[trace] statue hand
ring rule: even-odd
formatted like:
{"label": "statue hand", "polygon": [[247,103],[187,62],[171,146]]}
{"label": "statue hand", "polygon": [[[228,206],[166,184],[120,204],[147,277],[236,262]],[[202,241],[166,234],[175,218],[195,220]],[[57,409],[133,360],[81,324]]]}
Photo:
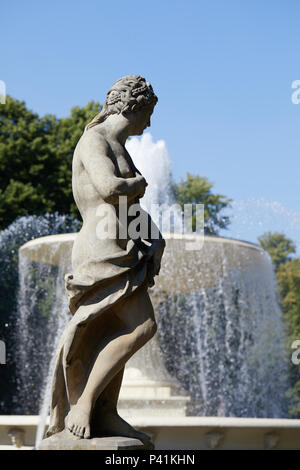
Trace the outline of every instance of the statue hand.
{"label": "statue hand", "polygon": [[152,276],[158,275],[161,267],[161,260],[165,246],[165,242],[164,239],[158,239],[153,242],[151,247],[149,251],[148,257],[149,259],[148,264],[150,271],[150,273],[154,275]]}
{"label": "statue hand", "polygon": [[159,274],[161,266],[161,260],[165,246],[165,242],[166,241],[162,240],[163,243],[160,243],[154,253],[153,256],[154,274],[157,275]]}
{"label": "statue hand", "polygon": [[148,184],[145,179],[142,175],[138,174],[136,177],[137,181],[138,181],[139,189],[138,197],[141,198],[144,196],[146,188],[148,185]]}
{"label": "statue hand", "polygon": [[148,285],[149,287],[153,287],[155,283],[154,282],[154,275],[155,277],[154,267],[153,258],[152,258],[148,261],[147,266],[147,275]]}

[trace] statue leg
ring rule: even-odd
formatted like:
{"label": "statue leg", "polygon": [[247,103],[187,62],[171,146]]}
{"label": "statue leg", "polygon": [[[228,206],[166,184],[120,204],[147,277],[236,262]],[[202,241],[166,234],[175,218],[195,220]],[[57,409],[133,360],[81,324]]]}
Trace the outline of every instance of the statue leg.
{"label": "statue leg", "polygon": [[120,391],[123,378],[124,371],[124,367],[116,374],[100,396],[95,407],[100,401],[101,412],[106,410],[111,411],[116,410]]}
{"label": "statue leg", "polygon": [[[142,287],[133,294],[119,303],[111,313],[111,323],[115,322],[117,330],[107,343],[100,351],[96,357],[92,367],[85,387],[77,402],[71,409],[66,419],[66,426],[72,433],[80,437],[90,438],[90,425],[93,408],[99,396],[113,379],[124,367],[129,358],[148,341],[152,338],[156,331],[156,324],[152,304],[147,291],[147,287]],[[117,396],[119,391],[115,389]]]}
{"label": "statue leg", "polygon": [[98,436],[122,436],[135,438],[140,440],[152,448],[153,445],[150,440],[151,439],[149,435],[140,431],[138,431],[134,428],[119,415],[117,409],[117,404],[124,372],[124,367],[111,381],[98,399],[95,405],[92,422],[93,435]]}

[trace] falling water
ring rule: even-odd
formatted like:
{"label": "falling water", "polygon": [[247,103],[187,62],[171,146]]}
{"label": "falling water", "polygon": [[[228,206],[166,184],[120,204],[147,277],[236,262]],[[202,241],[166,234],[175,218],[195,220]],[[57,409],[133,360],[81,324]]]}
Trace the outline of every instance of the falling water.
{"label": "falling water", "polygon": [[[171,161],[165,141],[161,140],[154,142],[150,133],[146,133],[139,139],[135,137],[129,140],[126,147],[133,160],[135,165],[144,176],[148,184],[144,197],[141,200],[141,206],[150,214],[152,219],[158,226],[161,231],[182,232],[182,213],[179,205],[176,204],[174,192],[172,186],[173,185],[171,171]],[[168,213],[170,208],[172,208],[172,215],[170,219],[166,218],[163,222],[159,215]],[[168,223],[168,230],[163,224]],[[155,205],[160,207],[157,212]]]}
{"label": "falling water", "polygon": [[[53,354],[56,348],[59,337],[70,316],[64,289],[64,275],[69,265],[69,260],[61,258],[58,266],[46,263],[33,261],[35,255],[31,252],[21,250],[19,254],[19,296],[18,303],[19,319],[17,327],[17,332],[20,347],[18,353],[20,363],[19,374],[19,400],[23,403],[30,404],[30,412],[38,408],[40,416],[40,423],[37,434],[37,444],[42,440],[45,423],[49,410],[51,377]],[[54,244],[51,248],[53,261],[59,248]]]}
{"label": "falling water", "polygon": [[145,133],[140,140],[135,137],[129,140],[126,147],[136,166],[145,178],[149,185],[143,198],[142,203],[147,210],[150,210],[152,204],[166,204],[170,205],[174,203],[174,198],[172,194],[171,169],[171,162],[166,145],[165,141],[161,140],[154,142],[150,133]]}
{"label": "falling water", "polygon": [[[40,378],[38,374],[30,375],[31,367],[35,368],[33,360],[43,349],[42,337],[45,320],[50,317],[46,312],[48,311],[47,302],[50,303],[50,297],[47,301],[46,287],[52,286],[52,295],[56,289],[50,276],[47,282],[43,277],[44,286],[40,286],[39,295],[43,309],[43,321],[39,317],[42,313],[38,311],[38,306],[30,298],[34,312],[27,324],[20,306],[22,302],[23,289],[18,289],[19,281],[19,271],[21,280],[26,270],[22,270],[23,262],[18,267],[18,250],[24,243],[42,236],[78,231],[81,224],[72,217],[59,215],[56,213],[40,216],[33,215],[19,218],[4,230],[0,232],[0,251],[1,267],[0,272],[1,294],[1,312],[0,337],[5,338],[8,356],[7,366],[3,371],[0,390],[0,409],[2,414],[25,414],[36,413],[39,408],[39,403],[37,388],[34,383],[40,384]],[[28,354],[26,362],[24,359],[28,343],[22,335],[27,327],[31,327],[31,331],[36,338],[37,348],[32,350],[32,355]],[[23,279],[26,285],[26,291],[31,293],[33,297],[38,285],[34,283],[34,275],[40,267],[38,262],[32,271],[32,276],[28,281]],[[57,268],[52,267],[51,276],[55,274]],[[26,309],[29,315],[30,309]]]}
{"label": "falling water", "polygon": [[44,263],[42,259],[33,261],[34,257],[29,258],[20,251],[17,259],[18,250],[24,243],[42,236],[78,231],[80,223],[71,217],[59,215],[55,213],[42,216],[29,216],[19,218],[6,229],[0,233],[0,251],[2,264],[0,273],[3,299],[1,305],[2,315],[7,318],[7,327],[12,332],[8,338],[10,355],[9,361],[10,375],[14,389],[13,398],[9,387],[13,388],[9,383],[5,384],[6,388],[2,390],[4,398],[10,395],[10,408],[5,408],[4,412],[12,412],[16,414],[35,414],[40,410],[42,397],[46,391],[47,376],[49,372],[49,363],[56,340],[56,328],[61,329],[66,320],[68,313],[62,280],[65,267],[63,260],[58,266]]}
{"label": "falling water", "polygon": [[[284,353],[284,340],[281,313],[276,296],[274,273],[269,257],[261,250],[249,244],[242,245],[238,242],[215,242],[207,236],[204,247],[205,253],[199,252],[177,254],[176,263],[174,263],[174,251],[180,251],[180,246],[175,246],[168,252],[160,275],[173,283],[172,289],[160,304],[158,310],[160,326],[158,330],[160,344],[168,370],[193,397],[192,413],[198,415],[260,417],[287,417],[287,405],[285,394],[287,387],[287,366]],[[182,287],[173,280],[180,276],[176,266],[184,264],[194,276],[188,292],[181,293]]]}
{"label": "falling water", "polygon": [[16,332],[19,339],[18,350],[19,365],[18,369],[19,383],[19,399],[21,403],[30,404],[28,411],[32,412],[40,406],[41,390],[45,393],[45,383],[48,372],[48,364],[53,352],[53,346],[56,341],[56,331],[65,320],[66,305],[62,279],[63,265],[57,266],[41,263],[33,262],[20,252],[19,260],[19,282],[20,287],[18,301],[18,311],[19,315]]}
{"label": "falling water", "polygon": [[[161,276],[167,277],[175,292],[162,302],[159,309],[159,339],[169,370],[195,399],[194,413],[207,415],[283,417],[288,413],[285,395],[287,387],[287,366],[284,354],[284,337],[281,313],[276,295],[276,284],[272,265],[269,256],[261,250],[250,250],[241,268],[241,246],[232,244],[230,249],[237,252],[228,254],[229,246],[225,245],[205,244],[203,251],[188,253],[182,251],[182,245],[177,247],[178,253],[182,253],[182,259],[174,261],[174,253],[166,251]],[[144,200],[144,206],[149,210],[152,202],[174,204],[171,181],[171,162],[164,140],[154,143],[150,134],[146,134],[140,139],[136,138],[129,141],[127,147],[136,165],[145,176],[149,183]],[[300,216],[287,210],[280,203],[261,200],[233,202],[230,215],[232,222],[229,235],[248,240],[247,229],[251,232],[250,239],[256,242],[257,236],[274,226],[279,232],[281,228],[295,229],[300,228]],[[176,286],[176,278],[183,279],[176,271],[176,263],[183,269],[187,280],[193,272],[193,283],[197,283],[197,291],[178,295],[181,285]],[[208,288],[204,278],[211,276],[211,271],[220,271],[221,275],[212,276],[219,280]],[[226,264],[233,257],[237,258],[234,269]]]}

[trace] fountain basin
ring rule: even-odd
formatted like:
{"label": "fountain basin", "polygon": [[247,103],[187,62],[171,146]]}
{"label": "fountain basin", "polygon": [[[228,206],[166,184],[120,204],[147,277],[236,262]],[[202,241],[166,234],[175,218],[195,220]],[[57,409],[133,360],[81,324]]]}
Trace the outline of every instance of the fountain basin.
{"label": "fountain basin", "polygon": [[[285,392],[281,316],[276,297],[273,269],[268,256],[258,245],[242,241],[218,237],[206,236],[203,244],[200,236],[198,240],[200,249],[190,251],[191,243],[197,241],[197,237],[190,235],[163,234],[167,243],[160,274],[154,287],[149,292],[153,302],[159,325],[159,335],[130,359],[126,366],[119,404],[120,414],[127,418],[141,417],[148,413],[152,416],[172,416],[183,417],[187,414],[227,416],[254,416],[264,418],[285,417],[286,410],[284,402]],[[20,259],[44,265],[60,266],[60,276],[71,270],[71,251],[76,234],[64,234],[44,237],[30,241],[20,248]],[[58,297],[64,295],[61,290]],[[69,321],[66,315],[64,323]]]}
{"label": "fountain basin", "polygon": [[[201,280],[202,287],[207,288],[215,284],[224,274],[224,261],[226,257],[226,269],[230,270],[236,268],[249,271],[253,268],[257,269],[266,262],[266,254],[260,246],[252,243],[223,237],[205,236],[203,245],[201,236],[177,234],[164,234],[167,244],[163,260],[162,269],[159,276],[156,280],[156,289],[151,289],[169,292],[185,293],[199,290],[199,276],[195,275],[195,259],[198,263],[198,267],[204,275]],[[67,265],[71,270],[71,255],[76,233],[69,233],[65,234],[53,235],[38,238],[25,243],[19,250],[20,254],[25,256],[36,262],[56,265],[60,265],[63,260],[68,260]],[[201,249],[190,250],[189,245],[195,242],[199,237],[199,245]],[[169,275],[170,271],[175,275],[170,284]],[[172,270],[169,269],[172,262]],[[191,274],[186,276],[187,271]]]}

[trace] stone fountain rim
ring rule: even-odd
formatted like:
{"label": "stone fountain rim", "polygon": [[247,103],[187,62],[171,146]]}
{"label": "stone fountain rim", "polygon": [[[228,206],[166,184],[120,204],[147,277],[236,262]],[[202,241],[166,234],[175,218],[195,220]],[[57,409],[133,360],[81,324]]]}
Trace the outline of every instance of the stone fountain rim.
{"label": "stone fountain rim", "polygon": [[[22,245],[19,249],[20,252],[28,248],[33,248],[36,246],[40,245],[41,242],[45,242],[49,244],[54,243],[60,242],[74,241],[74,240],[78,232],[72,232],[68,233],[60,234],[55,234],[36,238],[29,241]],[[228,237],[224,237],[211,235],[204,235],[204,242],[209,239],[209,242],[218,243],[226,243],[244,247],[264,252],[261,246],[252,242],[237,239]],[[202,235],[194,234],[184,234],[172,233],[171,238],[169,233],[164,233],[163,231],[163,235],[167,240],[172,239],[193,240],[198,239],[202,240]]]}

